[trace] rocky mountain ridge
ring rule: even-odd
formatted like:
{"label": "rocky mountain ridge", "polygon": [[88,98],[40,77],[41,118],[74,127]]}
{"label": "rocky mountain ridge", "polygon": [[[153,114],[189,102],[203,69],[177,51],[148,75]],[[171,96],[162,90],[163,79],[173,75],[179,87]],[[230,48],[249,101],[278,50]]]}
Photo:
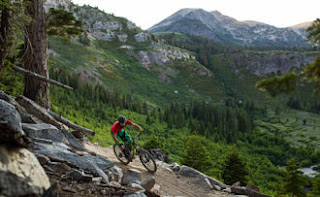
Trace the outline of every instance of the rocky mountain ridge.
{"label": "rocky mountain ridge", "polygon": [[283,47],[281,48],[290,47],[305,47],[311,45],[304,41],[306,36],[304,29],[283,28],[279,28],[266,24],[254,21],[246,21],[240,22],[233,18],[224,15],[217,11],[209,12],[202,9],[182,9],[147,30],[152,33],[163,32],[176,32],[205,37],[221,43],[227,44],[257,47]]}
{"label": "rocky mountain ridge", "polygon": [[308,52],[302,53],[300,52],[288,51],[285,53],[277,51],[259,52],[248,51],[244,51],[240,53],[233,53],[227,57],[221,57],[222,60],[228,62],[228,66],[234,69],[236,74],[241,68],[244,68],[251,73],[256,75],[265,76],[270,73],[274,73],[278,75],[285,74],[295,69],[298,70],[302,69],[309,64],[312,63],[319,54],[319,52]]}
{"label": "rocky mountain ridge", "polygon": [[[119,41],[120,45],[119,48],[131,51],[138,51],[136,57],[144,64],[153,64],[162,65],[166,63],[171,59],[190,59],[191,55],[186,52],[179,49],[172,50],[168,50],[168,46],[160,40],[155,39],[151,34],[143,30],[137,26],[131,21],[121,17],[117,17],[111,14],[108,14],[100,10],[96,7],[92,7],[88,5],[80,6],[74,4],[69,0],[48,0],[45,4],[46,9],[52,8],[59,9],[63,8],[74,13],[75,16],[83,22],[83,28],[86,30],[85,37],[92,41],[99,39],[109,41]],[[152,51],[152,57],[147,57],[139,55],[139,53],[147,54],[145,50],[141,50],[135,45],[139,45],[139,43],[148,44],[148,51]],[[157,59],[153,57],[157,55]],[[145,60],[149,58],[149,62]],[[142,57],[142,59],[138,58]]]}

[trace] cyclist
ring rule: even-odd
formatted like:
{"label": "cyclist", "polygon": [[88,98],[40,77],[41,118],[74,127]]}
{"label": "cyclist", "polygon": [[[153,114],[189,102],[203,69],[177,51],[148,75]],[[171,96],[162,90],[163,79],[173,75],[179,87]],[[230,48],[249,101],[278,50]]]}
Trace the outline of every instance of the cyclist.
{"label": "cyclist", "polygon": [[137,124],[136,124],[125,118],[125,116],[121,115],[118,117],[118,121],[116,121],[113,125],[111,129],[111,134],[114,140],[120,148],[123,151],[125,147],[123,143],[127,144],[128,147],[132,147],[131,146],[133,142],[131,137],[130,136],[124,129],[128,124],[133,126],[137,128],[138,130],[142,131],[142,127]]}

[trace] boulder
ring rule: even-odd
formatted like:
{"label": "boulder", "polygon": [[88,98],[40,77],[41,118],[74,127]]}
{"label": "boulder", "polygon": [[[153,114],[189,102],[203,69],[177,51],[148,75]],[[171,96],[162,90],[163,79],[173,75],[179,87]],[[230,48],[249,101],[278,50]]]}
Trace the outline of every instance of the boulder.
{"label": "boulder", "polygon": [[26,110],[21,106],[19,104],[15,99],[15,98],[10,95],[5,94],[4,92],[0,90],[0,99],[5,101],[9,103],[15,107],[18,111],[20,114],[21,116],[21,113],[26,113]]}
{"label": "boulder", "polygon": [[269,195],[263,194],[262,194],[259,192],[249,188],[238,186],[232,186],[231,188],[231,192],[237,194],[250,196],[248,197],[270,197]]}
{"label": "boulder", "polygon": [[173,171],[178,172],[180,169],[180,165],[176,163],[174,163],[170,165],[170,167]]}
{"label": "boulder", "polygon": [[210,182],[213,186],[216,185],[219,187],[215,187],[218,191],[220,187],[220,189],[225,189],[226,188],[226,184],[222,183],[222,182],[215,179],[211,177],[208,177],[208,178]]}
{"label": "boulder", "polygon": [[11,143],[18,144],[18,145],[26,147],[28,144],[28,140],[26,139],[24,131],[22,130],[21,123],[21,119],[20,115],[14,106],[13,106],[9,103],[5,101],[0,99],[0,142],[7,143]]}
{"label": "boulder", "polygon": [[21,122],[28,123],[42,123],[42,121],[34,116],[33,116],[26,111],[25,108],[20,105],[15,99],[15,98],[11,96],[6,94],[2,91],[0,91],[0,99],[1,99],[9,103],[15,107],[19,113],[21,117]]}
{"label": "boulder", "polygon": [[113,166],[113,167],[109,169],[112,173],[113,175],[114,180],[113,181],[121,182],[119,181],[121,181],[123,176],[123,172],[121,168],[117,166]]}
{"label": "boulder", "polygon": [[28,137],[35,139],[44,139],[49,140],[53,142],[57,142],[64,143],[67,145],[69,145],[78,150],[85,150],[84,146],[68,131],[64,129],[60,130],[58,129],[54,126],[53,125],[44,123],[40,124],[34,124],[22,123],[22,127],[23,129],[26,133]]}
{"label": "boulder", "polygon": [[178,174],[181,175],[189,177],[193,177],[196,178],[203,175],[202,173],[190,167],[186,166],[182,165],[184,166],[181,166],[180,171],[179,170]]}
{"label": "boulder", "polygon": [[22,127],[28,137],[35,139],[37,138],[51,140],[49,141],[56,142],[64,143],[68,145],[69,145],[69,141],[68,140],[61,131],[54,126],[53,125],[44,123],[40,124],[36,124],[22,123]]}
{"label": "boulder", "polygon": [[90,162],[94,168],[96,173],[101,177],[102,177],[102,181],[105,183],[108,183],[109,182],[109,178],[108,175],[104,174],[106,173],[94,163],[90,161]]}
{"label": "boulder", "polygon": [[152,189],[156,182],[155,183],[155,178],[156,177],[152,176],[142,182],[141,186],[145,189],[149,191]]}
{"label": "boulder", "polygon": [[87,151],[84,147],[74,135],[67,130],[66,129],[62,129],[61,131],[64,135],[68,141],[69,143],[69,145],[78,150],[85,151]]}
{"label": "boulder", "polygon": [[141,172],[137,170],[133,169],[129,169],[126,173],[124,173],[122,181],[122,184],[129,185],[127,184],[134,183],[141,184]]}
{"label": "boulder", "polygon": [[137,193],[144,193],[146,190],[139,184],[133,182],[129,184],[128,185],[129,189],[130,188]]}
{"label": "boulder", "polygon": [[150,149],[149,151],[153,157],[154,159],[162,161],[166,163],[171,163],[171,162],[168,155],[165,152],[158,148],[154,149]]}
{"label": "boulder", "polygon": [[103,171],[114,166],[114,162],[107,160],[104,158],[99,156],[95,156],[87,155],[81,156],[77,154],[69,147],[63,143],[52,142],[52,144],[38,142],[34,142],[34,148],[38,150],[34,150],[35,153],[38,154],[44,155],[50,158],[56,158],[56,162],[57,161],[65,163],[70,163],[73,165],[67,164],[70,166],[74,165],[75,166],[81,169],[88,170],[92,171],[96,176],[100,176],[104,175],[107,177],[104,173]]}
{"label": "boulder", "polygon": [[210,182],[209,178],[204,174],[190,167],[186,166],[181,166],[180,171],[177,173],[180,175],[193,178],[195,182],[196,182],[204,186],[205,188],[210,189],[214,189],[214,188]]}
{"label": "boulder", "polygon": [[50,187],[50,183],[48,178],[44,170],[40,164],[37,159],[31,152],[24,148],[15,147],[7,145],[2,144],[0,147],[0,190],[2,195],[7,196],[23,196],[42,195],[44,191]]}
{"label": "boulder", "polygon": [[71,179],[72,180],[76,181],[80,183],[88,183],[92,182],[93,176],[85,173],[79,170],[75,169],[72,168],[67,174],[67,177]]}

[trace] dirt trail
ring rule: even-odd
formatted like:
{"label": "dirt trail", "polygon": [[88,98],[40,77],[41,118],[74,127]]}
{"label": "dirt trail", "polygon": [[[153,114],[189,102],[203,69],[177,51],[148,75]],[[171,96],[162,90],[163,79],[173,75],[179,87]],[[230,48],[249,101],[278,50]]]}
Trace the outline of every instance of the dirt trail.
{"label": "dirt trail", "polygon": [[151,176],[155,176],[156,183],[161,187],[155,192],[161,196],[171,197],[172,196],[200,197],[212,197],[210,196],[222,197],[233,196],[228,193],[211,190],[205,188],[201,185],[196,183],[193,179],[187,177],[176,175],[174,172],[167,168],[163,168],[158,165],[158,171],[154,174],[150,173],[144,168],[140,162],[139,158],[137,156],[132,162],[127,165],[123,165],[118,161],[113,152],[112,147],[108,148],[103,147],[95,145],[89,143],[84,144],[87,149],[114,162],[125,171],[131,168],[137,169],[137,170],[141,171],[142,177],[142,181],[150,177]]}

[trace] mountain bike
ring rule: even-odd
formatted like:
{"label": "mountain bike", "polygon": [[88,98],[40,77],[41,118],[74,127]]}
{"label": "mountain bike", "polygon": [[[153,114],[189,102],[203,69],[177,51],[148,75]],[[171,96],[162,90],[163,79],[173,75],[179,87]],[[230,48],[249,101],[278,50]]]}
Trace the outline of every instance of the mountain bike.
{"label": "mountain bike", "polygon": [[139,138],[142,133],[140,132],[137,136],[133,137],[132,138],[133,142],[131,146],[132,147],[130,147],[125,144],[125,147],[123,151],[120,148],[117,144],[115,144],[113,145],[113,149],[114,153],[119,161],[125,165],[127,165],[132,161],[136,154],[139,155],[139,158],[142,164],[149,172],[153,172],[153,173],[157,171],[157,167],[154,159],[150,152],[143,148],[136,140],[136,138]]}

